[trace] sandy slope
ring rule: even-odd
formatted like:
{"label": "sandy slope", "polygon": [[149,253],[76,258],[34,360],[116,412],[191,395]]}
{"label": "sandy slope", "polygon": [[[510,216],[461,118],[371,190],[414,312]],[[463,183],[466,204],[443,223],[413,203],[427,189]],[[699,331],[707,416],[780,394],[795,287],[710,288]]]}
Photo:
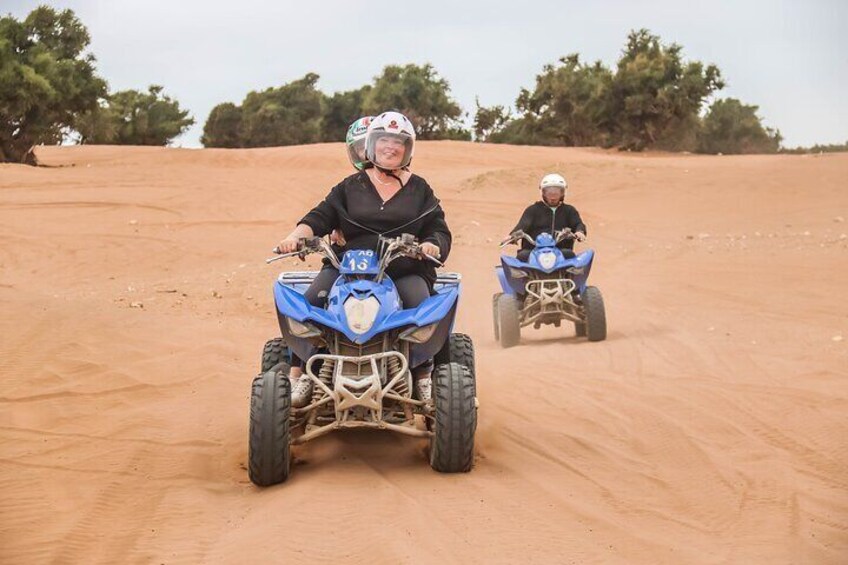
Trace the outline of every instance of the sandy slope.
{"label": "sandy slope", "polygon": [[[441,196],[457,241],[449,266],[466,277],[459,326],[476,340],[481,405],[476,467],[469,475],[445,476],[429,470],[423,442],[376,432],[335,435],[298,449],[294,478],[282,487],[260,490],[249,484],[245,468],[249,384],[263,343],[276,332],[270,288],[279,269],[263,265],[267,252],[301,214],[347,171],[341,144],[245,151],[138,148],[46,148],[38,154],[55,168],[0,167],[0,563],[484,562],[848,563],[848,263],[848,182],[848,155],[752,157],[634,156],[591,150],[503,147],[446,142],[419,144],[415,166]],[[535,180],[551,169],[566,172],[598,255],[592,278],[607,297],[609,340],[593,345],[573,337],[573,329],[525,331],[521,347],[502,351],[491,338],[490,297],[496,288],[497,241],[534,197]]]}

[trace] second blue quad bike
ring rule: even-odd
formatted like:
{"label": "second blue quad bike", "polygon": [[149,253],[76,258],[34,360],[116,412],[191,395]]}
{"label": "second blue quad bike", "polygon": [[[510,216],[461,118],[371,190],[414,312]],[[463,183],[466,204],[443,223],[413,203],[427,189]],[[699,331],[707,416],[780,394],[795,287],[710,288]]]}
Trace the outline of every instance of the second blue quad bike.
{"label": "second blue quad bike", "polygon": [[521,328],[530,325],[537,329],[543,325],[560,326],[563,320],[573,323],[577,336],[587,337],[589,341],[600,341],[606,338],[607,330],[604,303],[600,290],[596,287],[586,285],[595,252],[588,250],[576,255],[566,249],[565,255],[556,245],[564,240],[576,238],[569,228],[553,233],[542,233],[534,239],[522,231],[513,232],[500,246],[526,241],[534,246],[526,262],[504,254],[495,270],[503,291],[493,296],[493,313],[495,338],[505,349],[519,344]]}
{"label": "second blue quad bike", "polygon": [[[281,336],[268,342],[263,351],[260,374],[253,381],[251,397],[248,470],[251,481],[262,487],[284,482],[291,472],[291,446],[301,444],[337,430],[360,428],[387,430],[429,440],[429,463],[439,472],[467,472],[472,468],[477,415],[477,406],[473,344],[469,336],[452,332],[460,291],[460,274],[439,273],[432,295],[415,308],[404,308],[392,279],[385,272],[394,260],[403,257],[426,258],[414,237],[406,234],[396,238],[380,238],[379,250],[349,250],[339,259],[328,242],[320,238],[301,239],[297,251],[268,260],[318,253],[341,273],[326,297],[325,307],[312,306],[303,294],[315,278],[318,272],[282,272],[273,288]],[[312,395],[303,406],[293,407],[289,374],[292,352],[304,361],[302,379],[312,379]],[[412,371],[434,359],[431,394],[420,394],[413,382]]]}

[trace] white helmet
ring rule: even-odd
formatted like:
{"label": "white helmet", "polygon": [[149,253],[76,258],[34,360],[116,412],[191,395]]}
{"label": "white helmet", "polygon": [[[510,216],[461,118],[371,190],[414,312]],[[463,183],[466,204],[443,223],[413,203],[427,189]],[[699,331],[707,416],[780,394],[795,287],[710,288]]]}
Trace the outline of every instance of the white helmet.
{"label": "white helmet", "polygon": [[[378,168],[382,170],[397,170],[408,166],[414,154],[415,131],[412,122],[402,114],[398,112],[389,111],[376,116],[369,125],[366,137],[366,158]],[[390,163],[382,162],[376,151],[377,141],[385,138],[390,138],[400,141],[403,146],[403,155],[398,163]]]}
{"label": "white helmet", "polygon": [[558,192],[560,202],[563,201],[567,191],[567,183],[564,177],[556,173],[552,173],[544,176],[540,182],[539,188],[542,193],[543,197],[547,194],[554,196]]}

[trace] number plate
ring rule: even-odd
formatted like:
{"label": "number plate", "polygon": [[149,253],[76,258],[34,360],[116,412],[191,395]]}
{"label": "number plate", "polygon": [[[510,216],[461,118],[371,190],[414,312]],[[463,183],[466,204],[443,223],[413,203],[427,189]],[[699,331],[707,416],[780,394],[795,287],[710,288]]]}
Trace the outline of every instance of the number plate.
{"label": "number plate", "polygon": [[379,266],[377,255],[373,250],[350,250],[345,253],[341,261],[340,269],[340,273],[348,275],[355,274],[377,274]]}

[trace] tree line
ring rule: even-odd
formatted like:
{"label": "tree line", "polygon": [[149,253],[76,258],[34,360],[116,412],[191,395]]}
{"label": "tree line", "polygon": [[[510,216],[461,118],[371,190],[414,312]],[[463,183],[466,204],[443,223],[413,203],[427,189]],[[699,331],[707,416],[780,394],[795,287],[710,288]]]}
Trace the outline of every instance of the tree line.
{"label": "tree line", "polygon": [[282,86],[248,93],[240,105],[222,103],[213,108],[205,124],[201,141],[205,147],[221,147],[226,148],[279,146],[344,140],[349,125],[361,116],[376,114],[390,108],[400,110],[414,123],[418,138],[427,140],[446,139],[471,140],[471,132],[462,127],[461,118],[463,113],[459,105],[452,99],[448,82],[429,64],[421,66],[410,64],[405,66],[389,65],[373,82],[352,90],[326,95],[317,88],[319,75],[312,73]]}
{"label": "tree line", "polygon": [[[372,82],[351,90],[327,94],[318,89],[319,75],[312,73],[280,86],[249,92],[239,105],[228,101],[214,107],[205,122],[201,141],[205,147],[239,148],[290,145],[343,140],[348,125],[357,118],[389,109],[399,110],[412,119],[421,140],[447,139],[530,145],[615,147],[635,151],[651,149],[708,153],[771,153],[781,150],[781,133],[764,126],[757,107],[732,98],[716,98],[726,82],[717,66],[684,58],[682,46],[666,43],[646,29],[630,31],[614,69],[598,61],[587,63],[576,52],[543,67],[532,88],[520,88],[513,108],[477,105],[471,128],[463,126],[469,116],[453,98],[449,84],[431,64],[388,65]],[[97,74],[94,55],[86,51],[91,37],[72,11],[39,6],[20,22],[11,16],[0,17],[0,161],[34,162],[33,146],[71,141],[90,144],[167,145],[194,123],[194,118],[156,84],[144,91],[130,90],[109,93],[106,81]]]}
{"label": "tree line", "polygon": [[151,85],[146,92],[127,90],[109,93],[106,81],[97,75],[94,55],[86,52],[90,39],[87,29],[71,10],[57,11],[47,6],[39,6],[21,21],[9,16],[0,17],[0,162],[18,162],[36,164],[33,148],[40,144],[56,144],[70,140],[78,143],[144,145],[166,145],[195,122],[187,110],[181,109],[177,101],[164,94],[161,86]]}
{"label": "tree line", "polygon": [[717,99],[706,109],[704,104],[725,85],[720,70],[714,65],[684,59],[681,45],[665,45],[659,37],[642,28],[630,33],[614,70],[607,67],[600,61],[585,64],[577,53],[561,58],[557,63],[544,66],[532,90],[522,88],[515,101],[516,115],[502,106],[483,107],[478,104],[474,125],[475,139],[497,143],[561,146],[597,146],[636,150],[653,149],[710,153],[770,153],[778,150],[781,140],[780,132],[765,127],[757,114],[758,106],[744,104],[735,98]]}

